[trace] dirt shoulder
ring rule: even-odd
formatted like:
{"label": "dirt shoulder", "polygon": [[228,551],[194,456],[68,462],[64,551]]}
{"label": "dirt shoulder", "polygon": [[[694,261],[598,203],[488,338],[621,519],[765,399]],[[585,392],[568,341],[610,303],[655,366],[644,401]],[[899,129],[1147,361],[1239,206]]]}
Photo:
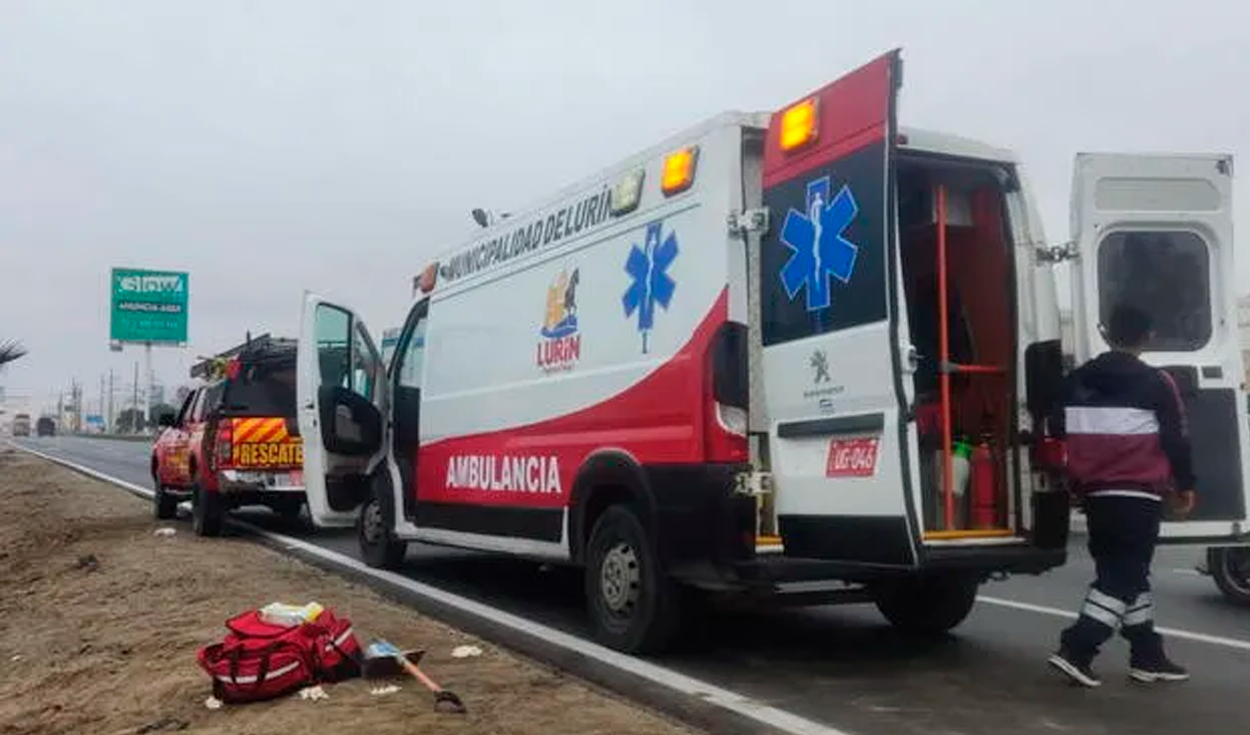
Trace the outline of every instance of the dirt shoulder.
{"label": "dirt shoulder", "polygon": [[[392,733],[506,733],[518,735],[688,733],[682,726],[421,616],[364,588],[242,539],[198,540],[184,523],[158,524],[152,520],[149,505],[120,491],[0,445],[0,627],[0,734],[123,733],[183,731],[201,733],[352,732],[386,735]],[[352,619],[365,642],[373,635],[428,652],[422,666],[442,684],[460,694],[471,711],[466,717],[434,713],[429,694],[408,681],[396,681],[402,690],[381,696],[370,693],[378,682],[356,680],[324,687],[329,699],[309,702],[296,696],[272,702],[206,709],[211,683],[195,661],[196,649],[224,635],[223,621],[244,610],[274,601],[299,603],[315,600]],[[463,644],[481,647],[481,657],[455,659],[450,651]],[[167,525],[177,530],[173,537],[157,537],[153,531]]]}

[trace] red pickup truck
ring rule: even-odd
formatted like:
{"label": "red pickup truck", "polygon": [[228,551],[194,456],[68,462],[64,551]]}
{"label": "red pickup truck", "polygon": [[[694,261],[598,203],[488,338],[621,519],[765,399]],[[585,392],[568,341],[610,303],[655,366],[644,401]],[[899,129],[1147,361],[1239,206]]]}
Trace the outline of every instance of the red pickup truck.
{"label": "red pickup truck", "polygon": [[191,499],[194,532],[205,537],[219,535],[226,512],[240,506],[263,505],[291,520],[299,517],[305,502],[303,471],[303,445],[298,433],[295,406],[295,348],[267,343],[260,347],[247,348],[226,359],[219,360],[205,384],[188,395],[177,413],[158,417],[161,428],[151,451],[151,472],[155,488],[154,515],[161,520],[175,517],[178,502]]}

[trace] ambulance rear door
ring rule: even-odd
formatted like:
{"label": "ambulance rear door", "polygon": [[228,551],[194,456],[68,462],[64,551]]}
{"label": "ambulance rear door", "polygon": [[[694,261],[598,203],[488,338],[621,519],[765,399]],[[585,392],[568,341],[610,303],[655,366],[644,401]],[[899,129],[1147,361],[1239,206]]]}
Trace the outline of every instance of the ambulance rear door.
{"label": "ambulance rear door", "polygon": [[369,475],[385,455],[386,368],[368,331],[353,310],[310,293],[305,293],[297,355],[297,406],[299,426],[304,442],[304,469],[308,508],[316,526],[351,526],[357,510],[370,493]]}
{"label": "ambulance rear door", "polygon": [[893,192],[893,161],[896,139],[895,111],[901,60],[895,50],[772,115],[765,144],[763,201],[772,221],[761,243],[759,282],[765,397],[778,526],[786,555],[907,568],[916,563],[916,516],[910,498],[913,482],[908,446],[914,445],[907,415],[909,379],[904,386],[900,335],[908,334],[899,303]]}
{"label": "ambulance rear door", "polygon": [[1170,542],[1215,542],[1248,533],[1247,411],[1244,368],[1239,341],[1232,222],[1232,157],[1224,154],[1178,155],[1077,154],[1072,195],[1072,225],[1076,259],[1073,268],[1073,352],[1078,365],[1108,349],[1101,330],[1115,305],[1126,303],[1146,309],[1154,320],[1155,336],[1142,359],[1171,373],[1187,408],[1199,502],[1186,521],[1165,523],[1161,535]]}

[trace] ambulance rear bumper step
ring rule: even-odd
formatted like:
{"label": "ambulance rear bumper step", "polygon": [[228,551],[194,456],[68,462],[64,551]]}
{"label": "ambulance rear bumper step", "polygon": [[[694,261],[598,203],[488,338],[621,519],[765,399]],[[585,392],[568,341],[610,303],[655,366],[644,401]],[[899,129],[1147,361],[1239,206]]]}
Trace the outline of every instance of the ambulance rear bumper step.
{"label": "ambulance rear bumper step", "polygon": [[907,576],[921,570],[945,570],[981,573],[987,576],[994,573],[1038,574],[1066,563],[1066,549],[1041,549],[1031,546],[1005,547],[979,547],[926,548],[918,566],[910,567],[769,555],[734,564],[734,571],[740,581],[749,585],[776,584],[838,580],[855,583],[896,576]]}

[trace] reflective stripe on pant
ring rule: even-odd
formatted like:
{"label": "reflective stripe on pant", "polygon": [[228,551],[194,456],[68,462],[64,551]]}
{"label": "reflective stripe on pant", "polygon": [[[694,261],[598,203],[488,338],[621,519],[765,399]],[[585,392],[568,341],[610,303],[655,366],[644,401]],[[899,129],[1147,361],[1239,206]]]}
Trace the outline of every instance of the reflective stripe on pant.
{"label": "reflective stripe on pant", "polygon": [[1162,638],[1154,629],[1153,603],[1149,592],[1143,592],[1128,606],[1122,621],[1121,635],[1130,642],[1135,660],[1144,657],[1148,659],[1159,655],[1163,652]]}
{"label": "reflective stripe on pant", "polygon": [[1149,592],[1143,592],[1126,609],[1122,619],[1122,624],[1125,629],[1153,624],[1153,603]]}
{"label": "reflective stripe on pant", "polygon": [[1161,511],[1160,502],[1146,498],[1117,496],[1088,497],[1085,504],[1089,536],[1089,549],[1095,563],[1097,578],[1090,588],[1076,623],[1062,633],[1062,644],[1079,655],[1093,655],[1119,628],[1135,649],[1161,645],[1153,627],[1153,608],[1150,596],[1149,570],[1158,536]]}
{"label": "reflective stripe on pant", "polygon": [[1113,631],[1119,628],[1127,610],[1127,605],[1122,601],[1091,587],[1088,592],[1080,612],[1080,617],[1087,618],[1104,626]]}

